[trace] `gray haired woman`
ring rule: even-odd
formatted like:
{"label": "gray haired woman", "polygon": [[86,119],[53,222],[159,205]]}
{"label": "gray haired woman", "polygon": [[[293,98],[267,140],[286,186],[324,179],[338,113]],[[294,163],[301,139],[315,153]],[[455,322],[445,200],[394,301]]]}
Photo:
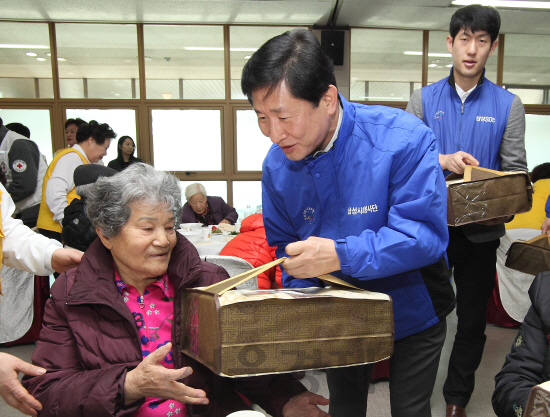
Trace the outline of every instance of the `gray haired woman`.
{"label": "gray haired woman", "polygon": [[289,375],[243,378],[222,378],[180,352],[179,337],[183,330],[180,323],[182,291],[186,288],[208,285],[227,278],[226,272],[217,266],[201,262],[194,246],[175,230],[181,204],[179,183],[176,178],[142,163],[130,165],[122,174],[98,180],[88,198],[86,212],[96,228],[99,238],[86,251],[79,267],[61,275],[52,287],[52,297],[46,308],[45,324],[33,356],[33,363],[47,368],[47,374],[25,379],[25,387],[44,405],[40,416],[140,416],[193,415],[223,417],[232,412],[248,408],[236,392],[241,392],[273,415],[327,416],[316,405],[329,403],[324,398],[306,391],[305,387]]}
{"label": "gray haired woman", "polygon": [[192,223],[201,222],[204,226],[211,225],[217,225],[221,223],[234,224],[237,220],[238,214],[234,208],[225,203],[223,198],[215,196],[207,196],[205,187],[199,183],[195,183],[188,186],[185,190],[186,203],[183,208],[181,219],[182,223]]}

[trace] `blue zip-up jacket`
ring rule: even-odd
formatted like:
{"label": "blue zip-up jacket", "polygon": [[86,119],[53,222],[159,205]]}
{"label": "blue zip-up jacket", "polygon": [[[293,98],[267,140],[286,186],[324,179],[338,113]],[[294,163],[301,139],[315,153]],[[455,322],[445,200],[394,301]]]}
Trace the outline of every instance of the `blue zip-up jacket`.
{"label": "blue zip-up jacket", "polygon": [[[316,158],[308,157],[300,161],[290,161],[277,145],[273,145],[264,160],[262,181],[264,220],[269,245],[277,247],[277,257],[287,256],[284,249],[289,243],[317,236],[335,240],[336,249],[341,265],[341,270],[333,274],[361,288],[388,294],[393,298],[396,340],[417,333],[435,325],[454,308],[454,297],[444,256],[448,241],[448,232],[446,222],[446,185],[438,161],[438,152],[434,135],[419,119],[400,110],[379,106],[367,106],[348,102],[340,96],[343,109],[343,117],[337,140],[331,150]],[[322,286],[318,279],[297,280],[283,272],[283,286],[288,287]]]}
{"label": "blue zip-up jacket", "polygon": [[[424,122],[431,128],[438,139],[439,153],[444,154],[451,154],[461,151],[469,153],[479,161],[481,167],[497,170],[501,170],[501,161],[500,146],[507,125],[511,107],[515,95],[496,85],[482,76],[478,85],[468,96],[463,104],[454,87],[454,79],[452,75],[430,85],[422,88],[422,105]],[[446,170],[443,174],[447,175],[451,172]]]}

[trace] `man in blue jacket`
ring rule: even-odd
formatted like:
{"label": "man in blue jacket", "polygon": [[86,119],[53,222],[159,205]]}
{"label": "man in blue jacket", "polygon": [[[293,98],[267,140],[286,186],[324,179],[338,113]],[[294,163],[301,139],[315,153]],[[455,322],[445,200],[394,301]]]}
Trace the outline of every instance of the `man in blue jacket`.
{"label": "man in blue jacket", "polygon": [[[264,161],[262,181],[264,222],[269,246],[277,246],[277,257],[290,256],[285,262],[282,281],[285,287],[321,286],[318,275],[330,273],[361,288],[389,294],[393,299],[396,339],[390,372],[390,401],[393,416],[431,417],[430,401],[446,330],[445,316],[454,308],[454,297],[444,256],[448,240],[446,221],[446,186],[438,161],[436,141],[432,131],[416,118],[400,110],[350,103],[338,94],[332,62],[322,51],[316,37],[308,30],[293,30],[269,40],[251,57],[243,69],[242,88],[257,114],[260,130],[274,142]],[[368,389],[372,365],[326,370],[331,402],[329,412],[332,417],[364,417],[366,413]]]}
{"label": "man in blue jacket", "polygon": [[[414,92],[406,110],[422,119],[434,131],[440,152],[439,161],[446,176],[451,172],[462,174],[466,164],[497,170],[510,171],[526,170],[526,155],[524,143],[525,123],[525,112],[520,99],[483,77],[486,60],[497,49],[500,18],[496,8],[474,5],[460,8],[451,18],[447,47],[453,56],[453,68],[449,77]],[[475,373],[481,361],[485,342],[486,308],[494,287],[496,271],[496,251],[505,232],[504,223],[512,217],[449,228],[450,243],[447,252],[450,267],[454,269],[454,276],[457,293],[457,307],[458,325],[448,368],[448,375],[443,389],[447,407],[447,416],[465,417],[465,408],[474,389]]]}

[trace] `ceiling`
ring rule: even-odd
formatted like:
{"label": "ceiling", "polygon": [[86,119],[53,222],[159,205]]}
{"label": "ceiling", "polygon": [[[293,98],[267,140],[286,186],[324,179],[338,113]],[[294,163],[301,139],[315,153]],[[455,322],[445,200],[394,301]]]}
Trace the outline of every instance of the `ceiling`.
{"label": "ceiling", "polygon": [[[16,20],[69,22],[185,23],[288,25],[329,25],[333,19],[336,25],[342,26],[404,28],[438,30],[447,30],[449,19],[457,8],[451,5],[449,0],[195,0],[2,0],[0,7],[2,20]],[[502,24],[501,33],[550,34],[550,11],[501,9]]]}

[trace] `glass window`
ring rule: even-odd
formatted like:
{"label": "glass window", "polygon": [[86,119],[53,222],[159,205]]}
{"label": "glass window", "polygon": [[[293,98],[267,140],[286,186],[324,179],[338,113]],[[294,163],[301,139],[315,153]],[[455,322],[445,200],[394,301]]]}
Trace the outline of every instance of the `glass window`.
{"label": "glass window", "polygon": [[550,130],[550,115],[542,115],[526,114],[526,122],[525,143],[527,155],[527,165],[529,170],[531,170],[540,164],[550,162],[550,155],[548,151],[548,133]]}
{"label": "glass window", "polygon": [[185,192],[185,188],[191,184],[198,183],[202,184],[205,188],[207,195],[212,196],[218,196],[224,199],[226,203],[228,202],[227,197],[227,181],[180,181],[180,185],[182,192],[182,203],[185,204],[186,202]]}
{"label": "glass window", "polygon": [[[415,84],[420,85],[422,78],[422,31],[373,29],[351,29],[351,37],[350,100],[369,101],[408,101]],[[412,51],[420,51],[420,55],[409,53]]]}
{"label": "glass window", "polygon": [[164,171],[222,171],[221,110],[177,109],[153,109],[152,114],[152,130],[155,168]]}
{"label": "glass window", "polygon": [[61,23],[56,25],[56,31],[58,54],[61,98],[103,98],[108,99],[139,98],[139,88],[136,88],[136,80],[139,79],[137,45],[137,34],[136,25],[110,24],[83,24]]}
{"label": "glass window", "polygon": [[138,155],[136,135],[136,121],[135,110],[131,109],[67,109],[66,112],[67,119],[72,118],[80,118],[87,122],[91,120],[95,120],[99,123],[107,123],[114,131],[117,135],[117,138],[113,139],[108,149],[107,154],[103,159],[105,166],[112,160],[117,158],[118,138],[125,135],[132,137],[136,145],[134,156]]}
{"label": "glass window", "polygon": [[241,221],[248,216],[255,213],[262,213],[262,198],[261,181],[233,181],[233,204],[239,215],[238,221]]}
{"label": "glass window", "polygon": [[261,171],[263,161],[268,151],[272,144],[271,140],[263,135],[258,125],[258,121],[256,113],[252,110],[237,110],[236,114],[237,126],[237,171]]}
{"label": "glass window", "polygon": [[50,55],[50,46],[48,25],[44,23],[34,23],[0,22],[0,31],[1,35],[0,44],[0,98],[53,98],[53,92],[52,73]]}
{"label": "glass window", "polygon": [[[446,40],[449,33],[448,31],[430,31],[429,35],[428,80],[429,84],[436,82],[443,78],[448,77],[453,64],[452,55],[447,48]],[[488,59],[485,68],[486,70],[485,77],[494,83],[497,81],[497,77],[498,47]]]}
{"label": "glass window", "polygon": [[550,74],[548,70],[550,66],[550,49],[548,45],[550,42],[550,35],[535,35],[507,34],[505,38],[505,47],[503,75],[503,83],[507,89],[519,95],[524,104],[550,104],[549,98]]}
{"label": "glass window", "polygon": [[184,26],[162,25],[144,25],[144,33],[147,99],[225,99],[224,66],[224,49],[223,26]]}
{"label": "glass window", "polygon": [[47,109],[0,109],[0,118],[2,118],[4,125],[15,122],[20,123],[28,127],[31,133],[31,138],[39,147],[40,151],[46,158],[49,164],[52,159],[52,144],[50,120],[50,111]]}
{"label": "glass window", "polygon": [[[252,54],[269,39],[290,30],[296,29],[299,27],[276,27],[238,26],[232,26],[230,29],[230,50],[231,82],[231,99],[246,99],[241,90],[240,83],[243,67]],[[303,26],[302,29],[308,29]]]}

